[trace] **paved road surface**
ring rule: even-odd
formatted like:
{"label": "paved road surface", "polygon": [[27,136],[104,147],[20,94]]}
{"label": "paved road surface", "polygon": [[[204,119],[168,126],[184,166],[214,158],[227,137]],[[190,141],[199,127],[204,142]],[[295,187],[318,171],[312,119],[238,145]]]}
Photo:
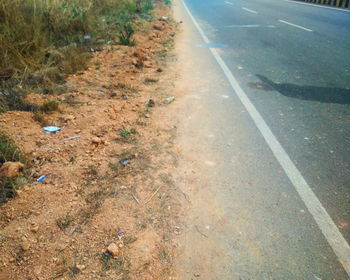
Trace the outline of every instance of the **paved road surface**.
{"label": "paved road surface", "polygon": [[[194,147],[187,144],[187,153],[201,153],[201,161],[211,167],[206,182],[200,181],[208,187],[192,194],[197,201],[193,207],[189,220],[196,229],[184,237],[183,244],[191,244],[191,250],[184,250],[183,262],[185,279],[191,279],[188,274],[195,266],[199,271],[204,269],[199,261],[211,268],[211,275],[202,279],[349,279],[344,269],[349,263],[341,265],[340,261],[350,261],[336,255],[332,246],[315,221],[315,213],[310,213],[290,180],[240,101],[196,30],[182,5],[178,3],[180,14],[189,30],[184,41],[185,50],[183,56],[191,56],[192,64],[184,65],[184,71],[191,73],[192,88],[187,89],[193,100],[187,110],[193,113],[183,129],[185,143],[189,134],[194,134],[192,141],[199,144],[203,138],[209,140]],[[346,242],[350,242],[350,26],[350,12],[341,11],[278,0],[185,0],[186,4],[208,39],[218,47],[217,52],[237,80],[240,86],[256,108],[329,215]],[[194,246],[198,232],[198,224],[209,233],[209,220],[221,231],[211,232],[216,238],[216,247],[206,240]],[[208,199],[214,198],[220,209],[220,218],[212,216],[212,209],[206,215],[203,208],[208,208]],[[223,266],[212,264],[221,260],[214,256],[226,252],[222,258]],[[193,255],[208,254],[207,258],[197,258]],[[225,218],[225,226],[218,222]],[[210,154],[213,161],[207,160]]]}

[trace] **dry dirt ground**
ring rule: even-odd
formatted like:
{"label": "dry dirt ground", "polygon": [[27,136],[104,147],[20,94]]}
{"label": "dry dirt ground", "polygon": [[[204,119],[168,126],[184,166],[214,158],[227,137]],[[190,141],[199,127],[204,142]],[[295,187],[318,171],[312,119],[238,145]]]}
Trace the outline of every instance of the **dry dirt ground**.
{"label": "dry dirt ground", "polygon": [[[0,255],[1,279],[144,279],[176,279],[172,272],[176,234],[180,234],[177,224],[181,206],[187,198],[174,184],[172,173],[176,167],[180,150],[174,143],[176,124],[168,110],[176,103],[164,104],[164,99],[172,95],[173,84],[176,74],[171,68],[176,58],[170,53],[178,23],[172,20],[170,8],[159,3],[155,13],[155,20],[138,27],[135,46],[106,46],[101,52],[96,52],[87,70],[69,77],[67,82],[72,91],[66,94],[45,96],[34,93],[28,96],[28,101],[39,104],[52,99],[59,101],[59,111],[33,118],[33,112],[9,112],[0,116],[1,129],[10,136],[33,163],[29,168],[32,174],[27,185],[20,190],[17,196],[0,207]],[[44,133],[42,124],[58,125],[62,130],[56,133]],[[47,177],[38,184],[36,179],[43,175]],[[165,21],[161,16],[170,16]],[[79,138],[66,139],[75,136]]]}

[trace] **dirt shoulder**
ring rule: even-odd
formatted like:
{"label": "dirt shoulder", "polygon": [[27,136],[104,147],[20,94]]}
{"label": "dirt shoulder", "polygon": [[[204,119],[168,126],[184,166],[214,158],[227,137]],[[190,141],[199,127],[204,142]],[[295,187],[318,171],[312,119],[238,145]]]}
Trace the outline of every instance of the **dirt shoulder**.
{"label": "dirt shoulder", "polygon": [[[155,12],[156,22],[145,22],[136,33],[136,46],[107,46],[100,52],[95,53],[88,70],[69,77],[68,84],[73,90],[69,93],[49,97],[59,102],[59,111],[42,115],[38,120],[29,112],[9,112],[1,115],[0,125],[2,130],[9,135],[33,163],[31,181],[19,191],[18,196],[0,207],[0,260],[3,279],[172,279],[174,236],[178,233],[177,218],[184,195],[175,186],[172,174],[177,165],[179,150],[174,143],[177,125],[168,110],[174,104],[164,104],[164,100],[172,95],[173,81],[176,75],[172,68],[173,57],[169,52],[172,47],[177,24],[171,19],[171,9],[160,3]],[[58,125],[62,130],[55,133],[43,133],[42,124]],[[49,99],[34,93],[27,97],[33,103],[43,103]],[[34,181],[41,176],[47,177],[39,183]]]}

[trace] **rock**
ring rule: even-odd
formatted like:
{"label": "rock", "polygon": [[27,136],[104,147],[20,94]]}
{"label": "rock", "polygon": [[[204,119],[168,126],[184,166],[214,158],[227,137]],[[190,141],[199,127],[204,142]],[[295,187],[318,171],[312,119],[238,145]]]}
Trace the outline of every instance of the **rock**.
{"label": "rock", "polygon": [[65,118],[66,121],[71,121],[75,119],[75,116],[71,115],[67,115]]}
{"label": "rock", "polygon": [[102,143],[102,140],[98,137],[93,137],[91,141],[92,141],[93,144],[98,144]]}
{"label": "rock", "polygon": [[30,246],[30,244],[26,239],[24,242],[23,240],[21,244],[20,245],[21,249],[24,251],[25,251],[29,250]]}
{"label": "rock", "polygon": [[153,99],[150,99],[147,104],[147,107],[155,107],[155,103]]}
{"label": "rock", "polygon": [[194,274],[195,277],[200,277],[200,273],[197,272],[195,273]]}
{"label": "rock", "polygon": [[136,66],[138,63],[138,59],[137,58],[133,58],[131,62],[132,62],[132,64]]}
{"label": "rock", "polygon": [[143,66],[147,68],[151,68],[152,67],[152,63],[149,61],[144,61],[143,64]]}
{"label": "rock", "polygon": [[35,223],[32,223],[30,229],[33,233],[34,233],[38,232],[39,228],[39,225]]}
{"label": "rock", "polygon": [[166,104],[168,104],[174,101],[175,99],[175,97],[173,96],[169,96],[171,97],[166,97],[168,98],[164,99],[163,103]]}
{"label": "rock", "polygon": [[137,58],[133,58],[132,61],[132,63],[135,67],[140,68],[143,66],[143,62]]}
{"label": "rock", "polygon": [[0,178],[4,177],[8,177],[13,178],[17,177],[20,175],[20,171],[24,168],[24,165],[22,163],[18,162],[14,162],[8,161],[9,162],[5,162],[0,169]]}
{"label": "rock", "polygon": [[116,257],[119,253],[119,248],[115,243],[111,243],[107,248],[107,252],[113,256],[114,257]]}
{"label": "rock", "polygon": [[76,267],[79,271],[83,271],[86,267],[87,266],[83,265],[77,264]]}
{"label": "rock", "polygon": [[162,31],[164,28],[164,26],[159,24],[154,24],[153,27],[155,30]]}

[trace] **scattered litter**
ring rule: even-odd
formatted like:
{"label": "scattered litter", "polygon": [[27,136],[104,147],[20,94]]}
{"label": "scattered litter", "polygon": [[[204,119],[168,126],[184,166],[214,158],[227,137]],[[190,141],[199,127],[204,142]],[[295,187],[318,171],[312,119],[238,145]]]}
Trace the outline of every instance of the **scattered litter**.
{"label": "scattered litter", "polygon": [[154,107],[155,105],[155,103],[153,99],[150,99],[147,104],[147,107]]}
{"label": "scattered litter", "polygon": [[74,225],[76,226],[72,227],[72,229],[66,234],[71,235],[79,228],[79,225]]}
{"label": "scattered litter", "polygon": [[49,132],[54,133],[61,130],[61,128],[56,126],[48,126],[43,128],[44,132]]}
{"label": "scattered litter", "polygon": [[239,70],[242,70],[244,68],[241,66],[237,66],[238,71]]}
{"label": "scattered litter", "polygon": [[126,95],[124,95],[121,97],[125,100],[128,100],[130,98]]}
{"label": "scattered litter", "polygon": [[139,204],[140,204],[140,201],[139,200],[135,195],[131,194],[135,201]]}
{"label": "scattered litter", "polygon": [[117,234],[119,240],[121,240],[124,234],[124,232],[123,231],[119,231]]}
{"label": "scattered litter", "polygon": [[160,185],[157,189],[145,203],[146,204],[151,201],[156,194],[157,194],[161,187]]}
{"label": "scattered litter", "polygon": [[106,93],[102,90],[98,90],[98,93],[100,94],[104,94]]}
{"label": "scattered litter", "polygon": [[74,140],[72,139],[80,138],[80,136],[71,136],[73,137],[64,138],[63,141]]}
{"label": "scattered litter", "polygon": [[213,43],[210,43],[206,44],[198,44],[197,47],[206,48],[226,48],[229,46],[226,44]]}
{"label": "scattered litter", "polygon": [[200,277],[200,273],[197,272],[195,273],[194,274],[195,277]]}
{"label": "scattered litter", "polygon": [[162,15],[161,20],[166,21],[170,18],[167,16],[163,16]]}
{"label": "scattered litter", "polygon": [[119,161],[120,164],[125,166],[129,164],[130,162],[130,160],[128,159],[124,159]]}
{"label": "scattered litter", "polygon": [[97,51],[96,50],[92,48],[88,51],[93,52]]}
{"label": "scattered litter", "polygon": [[32,167],[29,177],[32,177],[36,172],[37,171],[33,168]]}
{"label": "scattered litter", "polygon": [[203,236],[207,238],[208,238],[208,236],[199,230],[198,226],[196,225],[194,225],[194,226],[198,232],[199,233]]}
{"label": "scattered litter", "polygon": [[46,175],[44,175],[40,177],[36,180],[36,182],[40,182],[44,180],[46,177]]}
{"label": "scattered litter", "polygon": [[84,38],[85,40],[89,40],[93,38],[89,35],[85,35]]}
{"label": "scattered litter", "polygon": [[171,97],[166,97],[168,98],[164,99],[163,103],[166,104],[168,104],[174,101],[175,99],[175,97],[173,96],[169,96]]}
{"label": "scattered litter", "polygon": [[310,138],[306,137],[304,137],[304,140],[310,140]]}

